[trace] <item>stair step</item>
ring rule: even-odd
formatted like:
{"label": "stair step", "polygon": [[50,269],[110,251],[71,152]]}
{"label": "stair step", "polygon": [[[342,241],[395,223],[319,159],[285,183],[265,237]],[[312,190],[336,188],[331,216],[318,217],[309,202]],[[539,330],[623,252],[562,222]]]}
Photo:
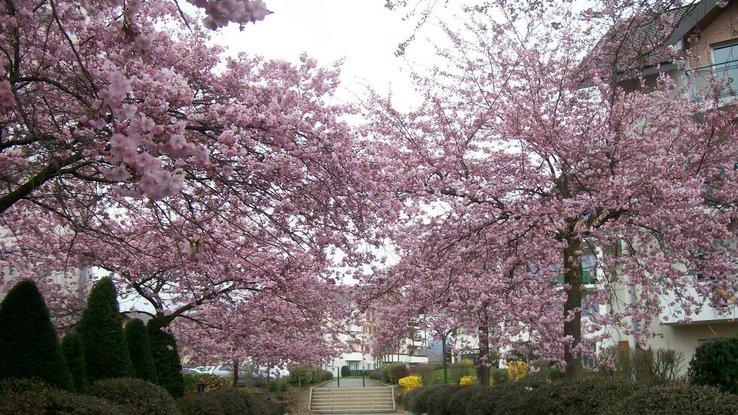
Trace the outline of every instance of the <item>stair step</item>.
{"label": "stair step", "polygon": [[393,393],[392,387],[358,387],[356,388],[313,388],[312,393],[310,407],[311,412],[315,414],[394,414]]}

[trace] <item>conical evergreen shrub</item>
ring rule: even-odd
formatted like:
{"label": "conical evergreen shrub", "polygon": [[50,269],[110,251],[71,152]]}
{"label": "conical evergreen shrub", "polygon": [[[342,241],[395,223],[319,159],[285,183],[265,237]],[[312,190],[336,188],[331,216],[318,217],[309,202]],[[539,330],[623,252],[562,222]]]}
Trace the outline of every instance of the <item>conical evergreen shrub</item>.
{"label": "conical evergreen shrub", "polygon": [[88,382],[109,378],[133,377],[133,369],[121,322],[115,286],[110,278],[103,278],[92,287],[88,300],[87,307],[83,312],[78,329],[82,339],[87,377]]}
{"label": "conical evergreen shrub", "polygon": [[64,336],[61,344],[63,353],[74,382],[77,392],[85,392],[88,388],[89,385],[87,379],[86,369],[82,341],[80,335],[76,332],[71,332]]}
{"label": "conical evergreen shrub", "polygon": [[74,384],[63,355],[44,300],[35,283],[29,280],[23,280],[12,288],[0,305],[0,379],[13,378],[35,378],[64,389],[74,391]]}
{"label": "conical evergreen shrub", "polygon": [[125,333],[129,352],[135,373],[135,377],[144,380],[154,383],[158,382],[154,361],[152,355],[151,346],[147,329],[142,320],[138,319],[134,319],[125,326]]}
{"label": "conical evergreen shrub", "polygon": [[158,380],[158,384],[166,389],[172,396],[177,397],[183,396],[184,390],[184,381],[182,376],[180,359],[177,348],[176,341],[173,335],[164,331],[159,328],[154,319],[150,321],[147,327]]}

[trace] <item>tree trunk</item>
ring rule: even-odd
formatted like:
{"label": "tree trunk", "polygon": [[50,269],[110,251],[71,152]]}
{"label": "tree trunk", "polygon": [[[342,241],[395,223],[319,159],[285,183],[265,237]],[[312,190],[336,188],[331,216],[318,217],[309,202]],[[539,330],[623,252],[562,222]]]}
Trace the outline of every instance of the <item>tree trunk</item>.
{"label": "tree trunk", "polygon": [[490,371],[489,352],[490,348],[489,343],[489,327],[485,326],[479,326],[479,351],[478,358],[479,378],[480,384],[486,386],[490,385]]}
{"label": "tree trunk", "polygon": [[565,374],[567,378],[573,378],[579,375],[582,371],[581,355],[574,356],[572,349],[576,348],[581,342],[581,315],[582,293],[582,266],[580,257],[578,253],[581,246],[581,240],[574,238],[568,239],[568,246],[564,251],[564,283],[569,287],[565,288],[566,296],[563,313],[564,319],[564,336],[570,336],[572,339],[571,343],[567,344],[564,351],[564,358],[566,365],[566,370]]}
{"label": "tree trunk", "polygon": [[443,379],[445,385],[447,382],[447,369],[446,348],[446,336],[445,333],[442,339],[442,359],[443,375]]}
{"label": "tree trunk", "polygon": [[232,386],[236,389],[237,385],[239,378],[239,361],[234,359],[233,364],[233,373]]}

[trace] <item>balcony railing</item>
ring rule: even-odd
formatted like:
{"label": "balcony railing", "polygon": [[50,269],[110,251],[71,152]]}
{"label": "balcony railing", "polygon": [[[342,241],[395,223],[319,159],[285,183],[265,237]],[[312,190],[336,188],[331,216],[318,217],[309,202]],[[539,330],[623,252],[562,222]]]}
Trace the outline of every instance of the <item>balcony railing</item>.
{"label": "balcony railing", "polygon": [[[596,269],[582,269],[582,285],[592,285],[597,283],[596,273]],[[557,283],[564,284],[564,275],[559,275],[556,279]]]}
{"label": "balcony railing", "polygon": [[738,321],[738,305],[733,304],[729,305],[723,310],[719,310],[711,306],[709,300],[700,296],[694,288],[690,287],[681,293],[681,297],[691,297],[694,302],[701,304],[696,313],[687,316],[681,306],[675,303],[676,297],[673,292],[660,297],[661,307],[661,312],[659,316],[661,324],[674,324],[678,325],[711,322],[725,322]]}
{"label": "balcony railing", "polygon": [[738,90],[738,60],[707,66],[685,71],[686,77],[690,84],[690,94],[693,100],[697,100],[710,94],[717,93],[720,98],[731,96]]}

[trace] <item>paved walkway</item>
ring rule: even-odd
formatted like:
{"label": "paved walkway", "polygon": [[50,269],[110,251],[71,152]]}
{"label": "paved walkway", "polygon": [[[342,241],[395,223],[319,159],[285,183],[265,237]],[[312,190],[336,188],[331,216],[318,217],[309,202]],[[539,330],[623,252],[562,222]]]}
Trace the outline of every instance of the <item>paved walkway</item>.
{"label": "paved walkway", "polygon": [[[340,388],[357,387],[363,387],[362,378],[351,377],[347,378],[340,378]],[[364,382],[365,387],[387,387],[383,384],[367,377],[364,379],[365,383]],[[339,387],[337,379],[333,378],[330,382],[324,383],[326,384],[319,386],[322,388],[335,388]]]}

